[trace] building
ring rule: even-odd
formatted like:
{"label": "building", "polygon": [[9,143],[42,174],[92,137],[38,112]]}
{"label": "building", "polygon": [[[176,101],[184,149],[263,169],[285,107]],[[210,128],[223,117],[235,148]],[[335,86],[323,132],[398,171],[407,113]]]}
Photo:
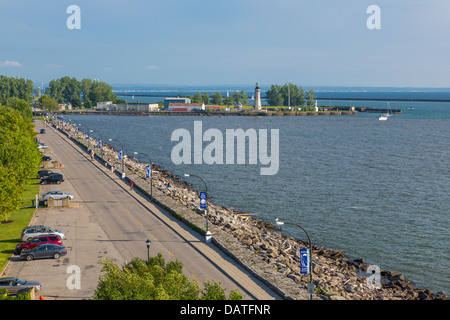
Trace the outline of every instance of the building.
{"label": "building", "polygon": [[137,111],[144,112],[159,111],[159,107],[157,103],[152,104],[148,103],[128,103],[124,104],[116,104],[115,106],[115,110],[118,111]]}
{"label": "building", "polygon": [[164,109],[169,110],[169,104],[172,103],[185,103],[183,104],[189,103],[187,104],[191,103],[191,99],[189,98],[165,98],[164,101]]}
{"label": "building", "polygon": [[256,83],[255,92],[254,109],[257,110],[261,110],[261,101],[260,90],[259,83]]}
{"label": "building", "polygon": [[159,111],[159,107],[157,103],[150,104],[148,103],[132,103],[118,104],[114,104],[110,101],[105,101],[107,102],[98,102],[97,105],[97,110],[118,111],[137,111],[144,112]]}
{"label": "building", "polygon": [[97,109],[102,110],[104,110],[108,109],[109,106],[113,105],[112,101],[105,101],[103,102],[97,102]]}
{"label": "building", "polygon": [[69,104],[59,104],[59,110],[61,111],[68,110],[72,110],[72,104],[68,103]]}
{"label": "building", "polygon": [[170,103],[168,107],[168,110],[171,111],[187,111],[185,112],[194,111],[205,110],[205,105],[202,103]]}

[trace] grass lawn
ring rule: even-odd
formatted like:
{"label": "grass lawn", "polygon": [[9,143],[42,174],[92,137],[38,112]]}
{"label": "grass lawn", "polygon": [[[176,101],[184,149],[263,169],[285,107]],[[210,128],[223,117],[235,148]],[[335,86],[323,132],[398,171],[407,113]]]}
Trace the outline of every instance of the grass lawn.
{"label": "grass lawn", "polygon": [[7,262],[14,250],[16,245],[20,240],[21,231],[28,225],[35,211],[35,208],[31,206],[36,194],[39,194],[39,178],[32,178],[24,191],[23,196],[22,208],[19,209],[13,212],[8,219],[9,223],[0,223],[0,272],[4,268]]}

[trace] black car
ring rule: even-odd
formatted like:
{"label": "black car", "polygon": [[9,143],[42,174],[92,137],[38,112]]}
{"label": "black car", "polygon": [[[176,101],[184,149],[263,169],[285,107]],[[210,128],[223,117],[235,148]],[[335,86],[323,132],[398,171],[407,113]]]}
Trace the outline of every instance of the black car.
{"label": "black car", "polygon": [[53,183],[59,184],[64,181],[63,175],[58,173],[53,173],[48,176],[44,177],[40,180],[40,184],[44,184]]}
{"label": "black car", "polygon": [[40,132],[41,134],[45,134],[46,132],[46,130],[45,129],[41,129]]}
{"label": "black car", "polygon": [[38,172],[38,176],[39,178],[43,178],[48,176],[54,173],[55,172],[53,172],[50,170],[39,170]]}
{"label": "black car", "polygon": [[43,162],[44,161],[49,161],[53,159],[49,156],[45,155],[42,156],[42,157]]}
{"label": "black car", "polygon": [[62,256],[68,255],[67,254],[66,248],[67,247],[54,244],[44,244],[36,247],[28,251],[21,253],[21,259],[24,260],[30,261],[35,259],[50,258],[58,259]]}

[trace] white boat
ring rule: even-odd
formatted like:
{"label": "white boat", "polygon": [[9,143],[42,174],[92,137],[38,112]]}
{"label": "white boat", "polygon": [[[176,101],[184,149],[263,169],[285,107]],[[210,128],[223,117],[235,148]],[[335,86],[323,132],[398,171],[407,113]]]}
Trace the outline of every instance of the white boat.
{"label": "white boat", "polygon": [[388,112],[380,116],[379,119],[380,121],[384,121],[388,120],[388,118],[392,116],[391,110],[389,104],[389,102],[387,102],[387,107],[388,105],[387,110]]}

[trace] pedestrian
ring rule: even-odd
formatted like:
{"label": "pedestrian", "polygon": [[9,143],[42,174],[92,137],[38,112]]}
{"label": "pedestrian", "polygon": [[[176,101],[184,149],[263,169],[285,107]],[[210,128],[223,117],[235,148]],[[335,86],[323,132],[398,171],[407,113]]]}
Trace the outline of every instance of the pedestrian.
{"label": "pedestrian", "polygon": [[133,186],[133,181],[130,181],[130,190],[132,190]]}

